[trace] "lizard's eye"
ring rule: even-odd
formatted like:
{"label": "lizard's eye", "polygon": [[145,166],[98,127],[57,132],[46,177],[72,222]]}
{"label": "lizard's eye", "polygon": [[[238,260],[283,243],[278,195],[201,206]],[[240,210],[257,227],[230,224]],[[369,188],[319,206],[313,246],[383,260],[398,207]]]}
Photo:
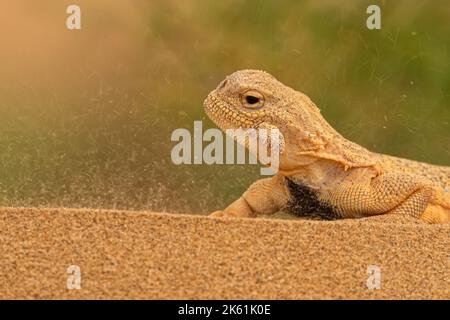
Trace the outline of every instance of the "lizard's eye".
{"label": "lizard's eye", "polygon": [[241,97],[241,101],[244,107],[250,109],[257,109],[262,107],[264,103],[264,98],[262,94],[256,91],[251,90],[244,93],[243,93]]}

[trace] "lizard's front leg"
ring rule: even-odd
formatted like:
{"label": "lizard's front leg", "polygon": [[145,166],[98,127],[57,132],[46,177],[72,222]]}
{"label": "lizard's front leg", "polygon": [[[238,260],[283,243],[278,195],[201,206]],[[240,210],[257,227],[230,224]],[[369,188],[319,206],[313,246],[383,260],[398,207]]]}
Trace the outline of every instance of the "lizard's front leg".
{"label": "lizard's front leg", "polygon": [[218,211],[212,213],[211,216],[216,217],[254,217],[260,214],[271,214],[277,212],[285,205],[288,200],[288,194],[282,177],[277,176],[259,180],[252,184],[242,196],[227,207],[226,209]]}
{"label": "lizard's front leg", "polygon": [[[435,223],[443,223],[447,222],[445,218],[440,211],[438,212],[430,202],[434,194],[434,187],[427,181],[412,175],[404,174],[391,174],[387,173],[371,179],[363,183],[359,180],[351,176],[341,185],[336,190],[329,192],[328,197],[330,202],[343,217],[354,217],[367,215],[386,214],[384,213],[407,215],[422,219],[428,222]],[[354,183],[355,180],[360,183]]]}

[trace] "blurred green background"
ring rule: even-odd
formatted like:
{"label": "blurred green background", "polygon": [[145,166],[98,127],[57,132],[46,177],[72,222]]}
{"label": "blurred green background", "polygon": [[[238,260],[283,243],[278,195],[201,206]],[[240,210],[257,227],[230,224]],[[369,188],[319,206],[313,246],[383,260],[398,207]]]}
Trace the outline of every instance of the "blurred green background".
{"label": "blurred green background", "polygon": [[[20,0],[0,3],[0,206],[50,206],[146,209],[160,211],[205,213],[223,207],[242,193],[250,183],[260,177],[258,166],[205,165],[175,166],[170,160],[171,134],[176,127],[192,130],[194,120],[205,120],[204,129],[215,126],[206,118],[201,105],[205,97],[227,74],[239,69],[249,68],[266,70],[286,84],[307,94],[316,102],[329,122],[346,137],[375,151],[440,164],[450,165],[450,3],[443,1],[246,1],[242,0],[154,1],[76,1],[82,11],[82,30],[70,31],[65,28],[66,8],[72,1],[28,1]],[[382,30],[366,29],[366,7],[371,4],[381,5]]]}

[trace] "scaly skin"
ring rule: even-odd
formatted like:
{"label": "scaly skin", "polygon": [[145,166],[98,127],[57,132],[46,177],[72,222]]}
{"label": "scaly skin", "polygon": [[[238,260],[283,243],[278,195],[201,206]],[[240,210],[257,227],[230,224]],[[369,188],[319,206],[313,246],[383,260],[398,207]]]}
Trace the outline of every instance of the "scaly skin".
{"label": "scaly skin", "polygon": [[279,146],[280,151],[279,170],[275,176],[257,181],[237,200],[222,211],[213,212],[212,216],[251,217],[261,214],[270,214],[282,210],[305,216],[318,216],[325,219],[354,218],[382,214],[397,214],[413,216],[430,223],[450,223],[450,167],[438,166],[374,153],[344,138],[327,123],[316,106],[307,96],[284,85],[269,74],[262,71],[250,70],[242,70],[234,73],[226,78],[206,99],[204,105],[206,113],[221,129],[253,128],[278,129],[281,134]]}

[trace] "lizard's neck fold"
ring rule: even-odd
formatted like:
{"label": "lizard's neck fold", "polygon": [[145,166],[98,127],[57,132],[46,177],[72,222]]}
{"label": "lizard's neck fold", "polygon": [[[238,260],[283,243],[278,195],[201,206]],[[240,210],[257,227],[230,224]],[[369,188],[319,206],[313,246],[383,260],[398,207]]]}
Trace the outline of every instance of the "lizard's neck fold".
{"label": "lizard's neck fold", "polygon": [[375,167],[379,159],[378,155],[346,139],[332,129],[324,132],[308,132],[308,135],[303,134],[303,138],[296,140],[287,142],[285,155],[281,158],[280,169],[287,171],[291,171],[301,167],[308,166],[321,160],[325,160],[329,163],[340,166],[345,171],[352,168],[365,167]]}
{"label": "lizard's neck fold", "polygon": [[310,163],[310,158],[329,160],[342,166],[345,170],[356,167],[365,167],[374,166],[378,160],[376,155],[363,147],[346,139],[333,128],[324,118],[321,114],[319,109],[306,95],[296,92],[295,97],[295,101],[302,101],[301,106],[291,109],[294,111],[288,116],[291,120],[289,124],[290,130],[288,146],[292,155],[290,158],[295,159],[301,159],[306,156],[307,163]]}

